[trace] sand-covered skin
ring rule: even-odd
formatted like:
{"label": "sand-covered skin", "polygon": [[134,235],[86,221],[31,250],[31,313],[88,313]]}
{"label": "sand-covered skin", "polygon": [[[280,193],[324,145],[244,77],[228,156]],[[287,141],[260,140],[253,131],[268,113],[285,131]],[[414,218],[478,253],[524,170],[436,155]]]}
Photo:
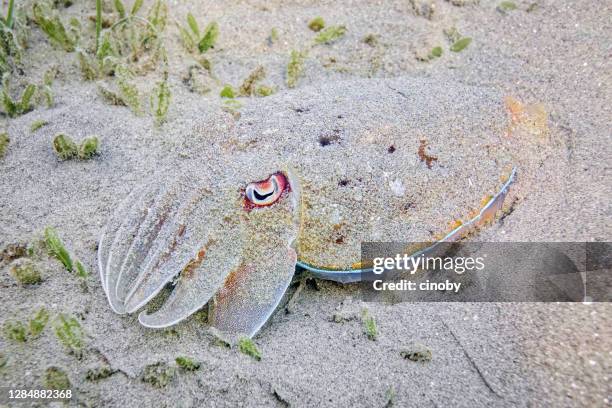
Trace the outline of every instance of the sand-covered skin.
{"label": "sand-covered skin", "polygon": [[[266,83],[278,87],[279,118],[266,117],[253,126],[295,124],[295,134],[314,135],[342,127],[358,126],[358,106],[348,112],[333,112],[335,101],[321,102],[325,94],[345,95],[348,80],[357,85],[366,77],[432,77],[451,92],[458,84],[502,96],[511,95],[526,103],[542,102],[548,111],[550,134],[563,160],[542,160],[531,173],[527,190],[517,184],[520,200],[504,222],[482,232],[482,239],[517,241],[610,240],[610,116],[609,7],[588,2],[541,1],[528,13],[529,3],[516,2],[519,9],[501,14],[493,1],[460,7],[438,0],[432,20],[416,15],[409,1],[375,5],[364,2],[316,4],[181,4],[171,7],[171,17],[183,23],[188,10],[203,24],[217,19],[221,33],[218,46],[209,54],[219,83],[211,81],[213,90],[205,96],[190,92],[183,80],[190,62],[179,44],[173,23],[166,32],[173,97],[167,123],[155,128],[151,116],[134,117],[127,108],[107,105],[99,96],[95,84],[81,82],[75,55],[52,49],[39,29],[33,28],[24,74],[38,81],[50,60],[61,70],[53,87],[57,99],[51,109],[40,107],[18,118],[4,121],[12,142],[0,163],[0,248],[15,242],[32,243],[47,225],[55,226],[68,247],[91,273],[85,288],[55,260],[42,256],[39,262],[44,280],[39,286],[21,288],[9,274],[9,262],[0,263],[1,324],[12,319],[26,320],[42,305],[54,316],[62,312],[76,315],[87,334],[87,346],[82,361],[67,353],[48,326],[39,338],[20,344],[0,336],[0,351],[8,360],[0,370],[0,385],[38,387],[47,366],[64,367],[77,393],[76,401],[95,406],[267,406],[384,406],[392,388],[396,406],[445,406],[452,400],[460,406],[602,406],[609,403],[611,312],[609,304],[435,304],[361,304],[355,297],[355,288],[323,282],[305,288],[288,315],[281,309],[255,340],[264,357],[258,362],[236,351],[218,347],[196,315],[169,332],[141,328],[135,316],[121,317],[111,312],[96,271],[96,247],[99,234],[119,201],[159,168],[176,168],[199,157],[198,152],[226,154],[224,144],[199,149],[217,138],[249,127],[245,120],[272,110],[266,98],[244,98],[240,119],[224,111],[218,95],[223,83],[238,85],[258,64],[266,67]],[[351,92],[360,96],[359,106],[391,104],[374,134],[387,149],[399,127],[402,96],[383,87],[411,80],[392,78],[387,82],[376,79]],[[283,85],[289,50],[303,48],[314,38],[306,23],[320,14],[329,25],[345,24],[347,35],[331,45],[313,47],[306,60],[305,74],[294,91]],[[90,161],[58,161],[50,145],[54,136],[63,131],[79,141],[95,133],[101,140],[101,155]],[[203,363],[194,373],[180,371],[162,391],[139,379],[146,365],[162,361],[172,364],[178,355],[188,355]],[[443,30],[453,26],[474,41],[461,53],[452,53]],[[402,358],[400,352],[418,342],[432,350],[432,362],[418,364]],[[364,306],[376,320],[380,334],[375,342],[367,340],[359,317]],[[96,382],[85,379],[87,368],[108,365],[118,372]],[[426,62],[415,59],[415,52],[438,45],[445,49],[442,57]],[[77,16],[94,14],[92,5],[78,2],[64,11]],[[350,319],[342,324],[329,321],[338,308]],[[29,124],[42,118],[50,123],[32,134]],[[153,74],[137,83],[145,91],[157,77]],[[380,36],[375,47],[361,41],[370,33]],[[279,41],[268,44],[271,27],[278,27]],[[307,120],[316,124],[317,132],[301,131]],[[318,148],[316,140],[308,140],[303,149]],[[350,117],[345,124],[337,115]]]}

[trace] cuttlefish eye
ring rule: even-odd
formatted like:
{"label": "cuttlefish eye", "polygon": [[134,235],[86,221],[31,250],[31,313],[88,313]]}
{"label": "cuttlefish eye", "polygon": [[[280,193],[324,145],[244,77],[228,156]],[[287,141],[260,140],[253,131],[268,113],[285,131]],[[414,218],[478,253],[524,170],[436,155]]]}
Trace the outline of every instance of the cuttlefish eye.
{"label": "cuttlefish eye", "polygon": [[255,182],[249,183],[244,190],[245,206],[248,209],[260,207],[264,207],[272,205],[281,199],[286,193],[290,191],[290,185],[286,176],[280,171],[269,176],[267,179]]}

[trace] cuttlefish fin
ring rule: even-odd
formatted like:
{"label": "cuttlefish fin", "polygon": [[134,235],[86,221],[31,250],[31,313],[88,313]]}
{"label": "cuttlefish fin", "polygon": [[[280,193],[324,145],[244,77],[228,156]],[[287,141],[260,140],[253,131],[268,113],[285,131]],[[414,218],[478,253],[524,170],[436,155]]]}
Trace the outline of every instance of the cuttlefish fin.
{"label": "cuttlefish fin", "polygon": [[479,212],[467,221],[458,223],[455,228],[438,241],[441,242],[451,242],[458,241],[479,228],[483,227],[486,224],[493,221],[498,213],[502,210],[506,197],[508,194],[510,187],[515,181],[517,169],[514,166],[509,176],[501,188],[493,197],[489,198]]}

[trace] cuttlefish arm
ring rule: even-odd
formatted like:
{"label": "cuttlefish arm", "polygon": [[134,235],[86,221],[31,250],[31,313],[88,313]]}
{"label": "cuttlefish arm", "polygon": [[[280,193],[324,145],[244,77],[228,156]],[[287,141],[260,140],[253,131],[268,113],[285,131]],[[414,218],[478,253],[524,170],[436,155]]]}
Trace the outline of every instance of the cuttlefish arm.
{"label": "cuttlefish arm", "polygon": [[123,203],[119,205],[107,224],[100,240],[98,252],[98,260],[102,285],[112,309],[119,314],[132,313],[143,307],[168,284],[180,277],[173,293],[161,309],[150,315],[142,314],[140,320],[144,325],[152,327],[166,327],[184,319],[207,303],[222,285],[226,276],[239,265],[243,236],[235,207],[227,204],[233,197],[222,189],[213,189],[210,181],[186,172],[177,179],[170,180],[157,176],[150,182],[134,190]]}

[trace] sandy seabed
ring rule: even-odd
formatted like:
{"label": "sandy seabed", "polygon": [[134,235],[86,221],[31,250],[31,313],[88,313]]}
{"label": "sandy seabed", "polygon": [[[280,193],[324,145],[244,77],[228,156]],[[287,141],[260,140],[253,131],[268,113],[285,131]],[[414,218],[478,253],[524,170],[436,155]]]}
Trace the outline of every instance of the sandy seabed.
{"label": "sandy seabed", "polygon": [[[499,10],[497,1],[409,0],[384,2],[169,2],[169,21],[163,34],[172,99],[166,121],[158,126],[148,112],[136,117],[126,106],[112,106],[99,94],[97,82],[83,80],[75,51],[68,53],[51,45],[42,31],[30,21],[29,46],[22,57],[21,73],[11,78],[15,90],[29,81],[39,82],[50,65],[57,67],[53,106],[38,105],[23,116],[1,119],[11,141],[0,163],[0,323],[26,321],[43,306],[52,319],[39,336],[20,343],[0,336],[0,386],[23,388],[42,387],[48,367],[59,367],[67,374],[75,395],[70,406],[468,406],[609,406],[612,367],[612,311],[610,304],[480,303],[362,303],[354,286],[311,280],[287,309],[281,307],[254,340],[262,355],[260,361],[219,344],[198,315],[164,331],[140,327],[136,315],[118,316],[110,310],[97,274],[96,253],[98,236],[119,201],[160,167],[179,172],[184,163],[210,163],[219,151],[249,149],[258,134],[292,158],[319,149],[322,135],[336,137],[338,129],[399,150],[408,133],[411,151],[409,167],[425,166],[417,157],[418,133],[429,122],[453,130],[451,97],[471,89],[458,104],[482,121],[494,95],[515,97],[527,104],[541,103],[547,109],[552,151],[528,162],[527,183],[517,183],[517,203],[503,221],[482,232],[480,239],[494,241],[609,241],[612,234],[610,166],[611,77],[609,4],[587,1],[515,1],[516,10]],[[6,249],[15,244],[35,244],[46,226],[54,226],[71,252],[92,272],[84,281],[67,272],[58,261],[40,253],[35,262],[42,271],[43,283],[23,287],[10,275],[11,263]],[[200,84],[189,74],[195,59],[182,48],[175,21],[184,22],[189,11],[201,22],[218,21],[220,33],[217,45],[207,52],[213,75],[198,69]],[[304,73],[293,90],[286,87],[286,70],[291,50],[304,48],[315,37],[307,22],[319,15],[330,25],[346,25],[346,35],[331,44],[312,46],[304,62]],[[100,139],[99,155],[88,161],[58,160],[51,143],[59,132],[78,140],[96,134]],[[268,76],[261,82],[277,90],[271,97],[237,97],[240,107],[218,97],[225,83],[237,87],[260,64]],[[75,317],[83,329],[85,346],[79,359],[57,339],[52,322],[61,312]],[[425,186],[427,176],[444,187],[442,161],[461,159],[435,134],[429,144],[440,160],[430,172],[415,170],[415,185]],[[456,207],[474,205],[466,198],[449,200],[440,209],[445,219],[436,218],[429,200],[413,221],[433,221],[441,228],[459,214]],[[322,165],[337,182],[359,170],[360,154],[344,166],[311,154],[303,166],[311,170]],[[89,2],[77,1],[59,11],[63,19],[79,17],[86,37],[92,35],[95,6]],[[162,362],[169,368],[168,383],[159,388],[144,380],[148,366]],[[473,41],[462,52],[450,52],[449,31],[452,27]],[[159,69],[133,79],[144,96],[161,77]],[[365,335],[361,316],[364,308],[375,318],[379,336],[373,342]],[[417,362],[402,357],[402,352],[416,347],[431,350],[431,361]],[[176,367],[177,356],[188,356],[201,364],[193,373]],[[433,110],[415,120],[416,128],[401,119],[402,112],[422,112],[421,105]],[[422,57],[439,44],[443,56],[424,61]],[[495,187],[495,183],[474,193],[475,204]],[[90,373],[107,367],[108,374],[96,380]],[[446,102],[437,106],[426,84]],[[39,119],[49,123],[33,132],[30,125]],[[322,182],[327,173],[313,171],[312,180]],[[404,174],[407,194],[411,195],[409,174]],[[493,171],[484,163],[471,163],[475,167]],[[489,180],[482,171],[473,180]],[[264,157],[281,155],[266,149]],[[113,17],[110,1],[104,12]],[[386,186],[398,186],[391,177]],[[378,160],[376,170],[386,170]]]}

